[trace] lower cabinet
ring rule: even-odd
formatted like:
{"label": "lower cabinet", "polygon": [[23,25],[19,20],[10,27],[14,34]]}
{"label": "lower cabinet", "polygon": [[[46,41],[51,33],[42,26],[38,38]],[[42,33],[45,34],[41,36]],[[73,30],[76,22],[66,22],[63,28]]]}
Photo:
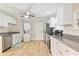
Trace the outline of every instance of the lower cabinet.
{"label": "lower cabinet", "polygon": [[79,54],[79,53],[68,46],[55,39],[51,37],[51,52],[53,56],[78,56]]}
{"label": "lower cabinet", "polygon": [[2,36],[0,36],[0,52],[2,52],[4,47],[3,48],[4,44],[3,46],[4,42],[2,39]]}

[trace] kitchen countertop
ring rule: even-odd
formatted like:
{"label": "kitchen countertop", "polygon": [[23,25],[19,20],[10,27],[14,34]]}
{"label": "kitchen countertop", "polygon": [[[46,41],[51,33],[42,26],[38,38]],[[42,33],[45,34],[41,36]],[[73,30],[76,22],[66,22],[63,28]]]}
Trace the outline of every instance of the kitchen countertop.
{"label": "kitchen countertop", "polygon": [[68,46],[78,52],[79,52],[79,37],[77,35],[77,37],[66,35],[61,36],[55,35],[48,35],[51,37],[55,39]]}
{"label": "kitchen countertop", "polygon": [[0,34],[0,35],[9,34],[16,34],[21,32],[3,32],[1,33]]}

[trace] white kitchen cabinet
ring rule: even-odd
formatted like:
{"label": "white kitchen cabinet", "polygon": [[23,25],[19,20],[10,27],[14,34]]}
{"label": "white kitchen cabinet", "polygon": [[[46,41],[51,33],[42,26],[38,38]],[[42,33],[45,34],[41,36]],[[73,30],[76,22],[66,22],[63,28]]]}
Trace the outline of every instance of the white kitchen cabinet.
{"label": "white kitchen cabinet", "polygon": [[2,13],[0,13],[0,26],[8,26],[8,20],[6,19],[6,15]]}
{"label": "white kitchen cabinet", "polygon": [[58,6],[57,13],[57,21],[59,25],[71,25],[72,23],[72,4],[67,3],[65,4],[61,4]]}
{"label": "white kitchen cabinet", "polygon": [[79,54],[79,53],[68,46],[55,39],[51,37],[51,52],[53,55],[54,56],[78,56]]}
{"label": "white kitchen cabinet", "polygon": [[49,27],[56,27],[57,23],[57,17],[51,17],[49,20]]}
{"label": "white kitchen cabinet", "polygon": [[15,19],[11,17],[7,17],[9,25],[10,24],[16,24],[16,19]]}
{"label": "white kitchen cabinet", "polygon": [[4,42],[2,40],[2,36],[0,36],[0,52],[2,52],[2,47],[4,46],[2,46]]}
{"label": "white kitchen cabinet", "polygon": [[6,20],[2,19],[0,21],[0,27],[8,26],[8,22],[7,24]]}
{"label": "white kitchen cabinet", "polygon": [[12,18],[12,17],[7,15],[3,13],[0,13],[0,26],[8,26],[8,23],[12,24],[16,24],[16,19]]}

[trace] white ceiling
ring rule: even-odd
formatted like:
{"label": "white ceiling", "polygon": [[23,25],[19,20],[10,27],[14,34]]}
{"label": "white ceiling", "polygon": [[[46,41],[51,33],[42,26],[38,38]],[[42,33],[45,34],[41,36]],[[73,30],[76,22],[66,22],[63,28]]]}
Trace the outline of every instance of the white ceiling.
{"label": "white ceiling", "polygon": [[30,9],[31,13],[37,17],[40,18],[47,18],[53,16],[55,16],[56,15],[57,5],[56,3],[7,3],[3,4],[0,4],[0,11],[7,14],[11,16],[15,16],[14,17],[22,12],[23,12],[27,9]]}

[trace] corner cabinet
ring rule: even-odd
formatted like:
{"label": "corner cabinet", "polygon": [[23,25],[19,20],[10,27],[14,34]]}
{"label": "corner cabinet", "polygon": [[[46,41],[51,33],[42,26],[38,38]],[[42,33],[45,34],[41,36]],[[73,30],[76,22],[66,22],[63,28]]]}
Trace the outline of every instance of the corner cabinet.
{"label": "corner cabinet", "polygon": [[57,20],[59,25],[71,25],[72,23],[72,4],[68,3],[64,4],[59,4],[57,11]]}

